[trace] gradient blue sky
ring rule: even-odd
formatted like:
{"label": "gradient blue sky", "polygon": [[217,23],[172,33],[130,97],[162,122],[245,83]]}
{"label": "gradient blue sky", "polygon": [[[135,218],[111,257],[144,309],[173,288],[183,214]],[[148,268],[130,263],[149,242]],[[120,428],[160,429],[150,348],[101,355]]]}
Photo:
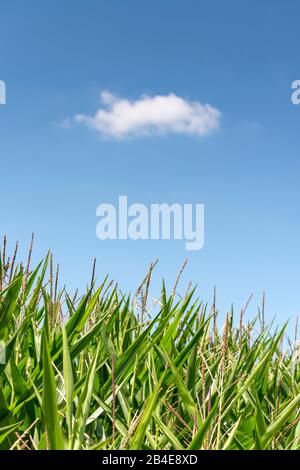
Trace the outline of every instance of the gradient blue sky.
{"label": "gradient blue sky", "polygon": [[[7,233],[11,246],[17,238],[25,252],[32,230],[36,235],[34,260],[40,259],[50,247],[62,266],[62,279],[69,287],[83,286],[90,275],[93,256],[98,257],[98,278],[110,273],[123,289],[134,289],[143,276],[151,259],[159,257],[159,264],[154,279],[157,287],[162,276],[172,283],[183,260],[189,256],[189,265],[180,285],[183,291],[189,278],[198,283],[198,292],[207,300],[211,300],[213,284],[217,286],[219,303],[224,311],[233,302],[238,310],[252,291],[256,294],[249,313],[256,313],[262,290],[266,290],[268,319],[275,314],[281,319],[295,317],[300,311],[299,285],[300,281],[299,162],[300,107],[291,104],[291,82],[300,78],[299,27],[300,3],[296,0],[245,0],[205,0],[150,0],[105,1],[11,0],[0,3],[0,78],[7,84],[7,106],[0,106],[0,234]],[[85,127],[62,128],[59,123],[77,113],[93,114],[99,106],[99,92],[106,89],[132,100],[145,93],[151,95],[174,93],[185,98],[207,102],[219,109],[223,115],[219,131],[205,138],[175,135],[125,140],[105,140]],[[103,202],[116,203],[119,194],[127,194],[130,202],[204,203],[206,210],[205,246],[201,252],[185,253],[183,241],[99,241],[95,234],[97,205]]]}

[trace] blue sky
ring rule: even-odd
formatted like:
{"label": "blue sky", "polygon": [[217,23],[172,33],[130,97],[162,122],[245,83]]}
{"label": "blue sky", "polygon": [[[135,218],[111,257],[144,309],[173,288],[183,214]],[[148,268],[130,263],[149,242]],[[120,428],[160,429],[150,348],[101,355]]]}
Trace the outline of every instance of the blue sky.
{"label": "blue sky", "polygon": [[[187,255],[190,263],[181,282],[182,292],[190,278],[199,285],[198,292],[207,300],[211,300],[213,284],[217,286],[219,304],[224,312],[233,303],[238,311],[252,291],[256,295],[249,313],[256,313],[262,290],[266,290],[268,319],[275,314],[282,320],[297,316],[300,310],[298,290],[300,278],[299,163],[299,141],[300,108],[291,104],[291,82],[300,78],[300,60],[298,48],[300,6],[298,1],[242,1],[148,0],[106,1],[11,0],[1,3],[0,54],[0,78],[7,84],[7,104],[0,107],[0,150],[1,176],[0,195],[1,235],[6,233],[12,246],[17,238],[25,252],[32,230],[36,235],[34,260],[40,259],[50,247],[62,267],[62,279],[70,288],[83,287],[90,273],[93,257],[97,256],[99,280],[107,273],[125,290],[134,289],[142,278],[151,260],[158,257],[159,263],[154,279],[157,290],[162,275],[172,284],[183,261]],[[85,126],[75,125],[65,129],[60,123],[80,113],[91,116],[99,109],[102,89],[135,101],[145,94],[151,96],[174,94],[187,100],[208,103],[222,112],[219,130],[204,137],[171,133],[167,135],[124,139],[106,138]],[[201,252],[186,252],[182,241],[99,241],[96,237],[96,207],[103,202],[116,203],[120,194],[127,194],[130,203],[205,203],[205,246]]]}

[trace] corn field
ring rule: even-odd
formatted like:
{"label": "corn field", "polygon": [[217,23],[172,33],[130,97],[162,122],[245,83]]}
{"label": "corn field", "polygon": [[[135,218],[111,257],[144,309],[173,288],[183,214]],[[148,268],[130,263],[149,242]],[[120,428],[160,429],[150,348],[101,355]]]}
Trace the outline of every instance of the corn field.
{"label": "corn field", "polygon": [[154,305],[149,293],[153,263],[135,295],[125,295],[106,278],[100,285],[96,285],[94,272],[83,295],[71,294],[64,288],[59,288],[58,274],[50,254],[34,269],[30,268],[31,249],[24,265],[17,263],[17,250],[8,258],[5,240],[0,255],[0,338],[1,344],[0,379],[0,449],[31,450],[77,449],[104,450],[120,449],[133,450],[198,450],[295,450],[300,449],[300,379],[296,337],[289,343],[285,338],[285,325],[277,329],[265,325],[262,307],[256,319],[244,325],[244,308],[235,321],[232,310],[226,316],[221,327],[215,300],[210,307],[195,297],[195,290],[189,287],[182,297],[177,294],[178,277],[169,295],[162,282],[161,295]]}

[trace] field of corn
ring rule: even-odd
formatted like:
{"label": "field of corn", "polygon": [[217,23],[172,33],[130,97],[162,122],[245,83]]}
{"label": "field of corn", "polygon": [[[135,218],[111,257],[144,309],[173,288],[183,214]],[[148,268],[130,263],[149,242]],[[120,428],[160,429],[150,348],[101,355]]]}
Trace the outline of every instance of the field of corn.
{"label": "field of corn", "polygon": [[177,292],[178,277],[169,295],[163,282],[160,298],[154,304],[148,293],[154,262],[134,296],[124,295],[108,279],[96,286],[94,269],[86,293],[69,295],[65,288],[58,290],[58,269],[54,268],[51,254],[32,270],[30,266],[31,248],[23,266],[16,261],[17,248],[8,258],[5,239],[0,258],[0,338],[2,351],[0,361],[0,449],[32,450],[59,449],[139,449],[169,450],[196,449],[223,450],[300,449],[300,376],[296,337],[289,343],[285,338],[284,324],[280,329],[268,328],[264,321],[264,305],[260,309],[256,319],[244,325],[245,307],[234,320],[231,310],[220,328],[215,300],[210,307],[198,300],[190,285],[181,297]]}

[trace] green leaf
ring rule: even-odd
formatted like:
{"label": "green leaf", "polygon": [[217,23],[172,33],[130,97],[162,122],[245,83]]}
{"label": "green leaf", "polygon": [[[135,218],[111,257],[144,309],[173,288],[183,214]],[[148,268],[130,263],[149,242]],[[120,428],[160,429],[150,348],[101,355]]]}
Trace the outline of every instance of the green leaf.
{"label": "green leaf", "polygon": [[21,422],[18,422],[18,423],[10,425],[3,427],[0,428],[0,444],[2,444],[7,437],[13,432],[19,429]]}
{"label": "green leaf", "polygon": [[66,397],[67,415],[68,432],[69,436],[69,441],[71,444],[72,436],[72,425],[73,403],[73,393],[74,389],[73,374],[72,366],[69,349],[67,336],[65,326],[62,327],[63,341],[63,372],[65,392]]}
{"label": "green leaf", "polygon": [[23,278],[21,273],[10,285],[5,291],[1,293],[0,302],[0,339],[5,339],[8,327],[13,314],[17,308],[17,301],[20,291],[22,284],[22,280]]}
{"label": "green leaf", "polygon": [[300,393],[287,405],[284,408],[279,414],[275,420],[270,424],[261,440],[263,449],[267,449],[270,443],[276,434],[281,431],[283,424],[287,421],[293,419],[294,410],[299,406],[300,402]]}
{"label": "green leaf", "polygon": [[63,435],[62,434],[58,411],[55,379],[49,351],[48,342],[44,333],[42,342],[43,350],[43,411],[45,424],[47,432],[50,450],[60,450],[64,449]]}
{"label": "green leaf", "polygon": [[72,444],[72,449],[77,450],[81,449],[83,442],[84,434],[89,413],[90,404],[92,395],[97,363],[99,352],[99,345],[98,345],[88,373],[86,379],[84,387],[80,396],[74,422]]}
{"label": "green leaf", "polygon": [[154,390],[152,394],[149,398],[145,407],[139,419],[139,423],[133,436],[132,441],[130,446],[130,450],[143,450],[143,443],[144,437],[146,433],[147,428],[153,416],[154,411],[159,405],[159,398],[163,376],[157,385]]}

